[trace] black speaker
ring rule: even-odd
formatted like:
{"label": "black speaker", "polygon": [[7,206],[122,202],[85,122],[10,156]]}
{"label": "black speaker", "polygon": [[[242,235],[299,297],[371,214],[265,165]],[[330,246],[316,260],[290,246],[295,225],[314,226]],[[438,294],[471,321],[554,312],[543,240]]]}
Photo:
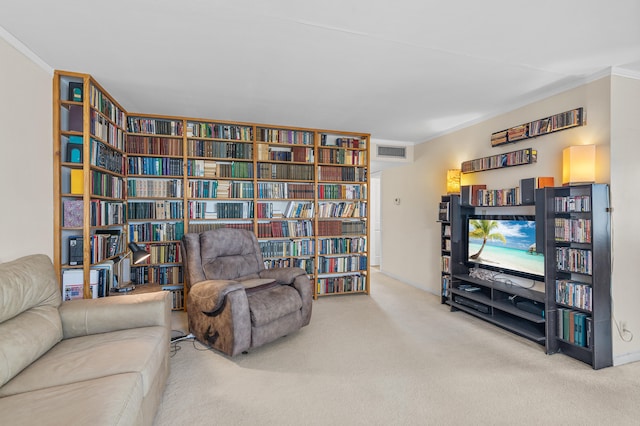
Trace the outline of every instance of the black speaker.
{"label": "black speaker", "polygon": [[535,204],[535,198],[536,178],[528,178],[526,179],[521,179],[520,183],[521,197],[521,204],[526,205],[531,205]]}
{"label": "black speaker", "polygon": [[73,236],[69,238],[69,265],[75,266],[76,265],[83,265],[83,236]]}

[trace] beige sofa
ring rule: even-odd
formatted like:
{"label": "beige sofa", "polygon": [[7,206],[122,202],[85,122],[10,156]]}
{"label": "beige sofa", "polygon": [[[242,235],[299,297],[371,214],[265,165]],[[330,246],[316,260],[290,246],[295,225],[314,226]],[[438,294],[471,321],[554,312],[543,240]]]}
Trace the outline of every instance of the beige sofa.
{"label": "beige sofa", "polygon": [[0,423],[7,425],[151,425],[164,390],[169,369],[168,364],[170,340],[170,302],[168,292],[161,292],[86,300],[61,302],[61,294],[51,260],[45,255],[31,255],[0,265]]}

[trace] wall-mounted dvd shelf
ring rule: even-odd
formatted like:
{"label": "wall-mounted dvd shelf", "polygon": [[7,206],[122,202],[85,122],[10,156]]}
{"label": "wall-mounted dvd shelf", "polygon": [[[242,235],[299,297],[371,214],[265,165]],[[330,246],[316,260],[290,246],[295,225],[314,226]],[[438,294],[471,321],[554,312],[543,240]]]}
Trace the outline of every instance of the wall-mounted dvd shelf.
{"label": "wall-mounted dvd shelf", "polygon": [[531,148],[524,149],[466,161],[461,164],[461,169],[462,173],[470,173],[515,166],[536,163],[537,161],[537,151]]}
{"label": "wall-mounted dvd shelf", "polygon": [[526,123],[521,124],[507,129],[492,133],[491,138],[491,143],[492,147],[515,142],[536,137],[555,132],[575,127],[586,125],[586,119],[583,107],[581,107],[575,109]]}

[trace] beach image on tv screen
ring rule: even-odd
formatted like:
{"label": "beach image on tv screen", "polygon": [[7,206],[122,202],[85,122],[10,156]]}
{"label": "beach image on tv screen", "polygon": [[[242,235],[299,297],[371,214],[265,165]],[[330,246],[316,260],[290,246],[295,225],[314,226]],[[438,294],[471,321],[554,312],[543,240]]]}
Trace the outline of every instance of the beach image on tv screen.
{"label": "beach image on tv screen", "polygon": [[527,220],[511,220],[469,219],[468,261],[476,263],[486,265],[499,270],[519,272],[544,276],[544,258],[542,254],[536,253],[536,235],[535,230],[536,222]]}

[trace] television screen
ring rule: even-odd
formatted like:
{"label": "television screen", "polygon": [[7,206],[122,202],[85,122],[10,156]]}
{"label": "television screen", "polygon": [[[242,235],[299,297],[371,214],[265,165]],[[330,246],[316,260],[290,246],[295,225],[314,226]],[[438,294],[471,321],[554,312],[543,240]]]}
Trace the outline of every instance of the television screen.
{"label": "television screen", "polygon": [[544,276],[544,255],[536,252],[536,222],[534,216],[501,216],[473,215],[468,217],[467,262],[492,270],[541,280]]}

